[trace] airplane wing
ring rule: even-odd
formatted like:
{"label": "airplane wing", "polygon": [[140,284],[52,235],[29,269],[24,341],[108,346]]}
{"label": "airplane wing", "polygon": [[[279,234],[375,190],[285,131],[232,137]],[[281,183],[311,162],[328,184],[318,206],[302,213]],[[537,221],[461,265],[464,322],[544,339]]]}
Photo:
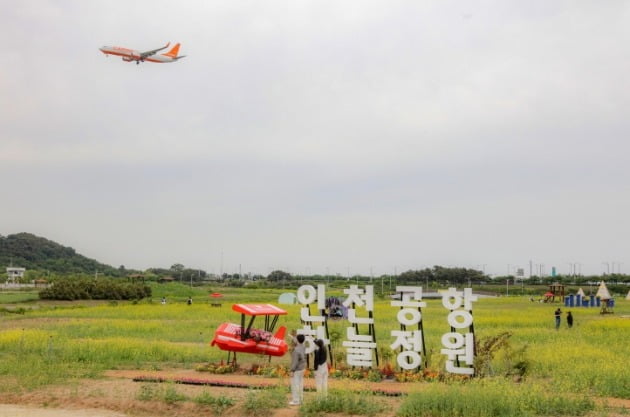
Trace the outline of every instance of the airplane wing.
{"label": "airplane wing", "polygon": [[163,47],[148,51],[144,52],[143,51],[140,55],[140,58],[143,59],[153,55],[162,50],[166,49],[170,44],[170,42]]}

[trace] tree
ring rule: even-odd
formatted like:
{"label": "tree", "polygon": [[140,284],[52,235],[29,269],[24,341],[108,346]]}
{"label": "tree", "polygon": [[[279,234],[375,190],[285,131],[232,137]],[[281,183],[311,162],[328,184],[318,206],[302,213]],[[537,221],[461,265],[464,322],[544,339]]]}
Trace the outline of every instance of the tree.
{"label": "tree", "polygon": [[185,268],[183,264],[179,263],[175,263],[169,268],[173,271],[178,272],[182,272]]}
{"label": "tree", "polygon": [[289,280],[293,277],[289,273],[279,270],[275,270],[269,274],[267,278],[268,280],[273,282],[274,281],[278,282],[279,281]]}

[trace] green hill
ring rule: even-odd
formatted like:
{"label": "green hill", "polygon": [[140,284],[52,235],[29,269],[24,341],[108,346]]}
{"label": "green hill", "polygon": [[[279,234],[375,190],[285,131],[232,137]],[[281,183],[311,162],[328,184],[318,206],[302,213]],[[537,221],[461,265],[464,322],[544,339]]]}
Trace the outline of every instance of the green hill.
{"label": "green hill", "polygon": [[26,232],[5,236],[0,235],[0,274],[11,264],[16,267],[23,267],[29,270],[49,271],[58,274],[93,274],[97,271],[101,274],[116,276],[122,275],[120,270],[81,255],[77,253],[73,248],[64,246],[49,240]]}

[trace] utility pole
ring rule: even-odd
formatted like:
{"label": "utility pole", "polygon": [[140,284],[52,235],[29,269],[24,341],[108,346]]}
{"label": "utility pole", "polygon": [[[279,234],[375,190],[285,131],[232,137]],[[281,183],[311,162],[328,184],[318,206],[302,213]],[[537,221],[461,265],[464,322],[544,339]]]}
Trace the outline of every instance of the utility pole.
{"label": "utility pole", "polygon": [[223,277],[223,254],[224,256],[223,250],[221,250],[220,255],[220,273],[222,279]]}

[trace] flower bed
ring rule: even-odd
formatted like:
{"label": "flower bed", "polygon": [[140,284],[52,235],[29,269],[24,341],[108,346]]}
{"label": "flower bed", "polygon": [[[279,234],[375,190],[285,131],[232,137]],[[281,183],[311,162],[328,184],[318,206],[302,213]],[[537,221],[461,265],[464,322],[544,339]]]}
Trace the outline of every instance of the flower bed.
{"label": "flower bed", "polygon": [[140,376],[132,378],[134,382],[153,382],[157,383],[170,382],[182,384],[212,386],[238,388],[261,389],[275,387],[276,385],[264,383],[245,383],[233,381],[200,379],[181,377],[169,378],[149,376]]}
{"label": "flower bed", "polygon": [[[165,377],[147,376],[138,376],[131,379],[135,382],[142,382],[163,383],[167,382],[172,383],[191,385],[208,386],[234,388],[257,389],[264,389],[275,388],[279,385],[263,382],[243,382],[224,380],[216,380],[195,378],[183,377],[173,377],[169,378]],[[360,389],[350,390],[362,393],[369,392],[375,395],[395,397],[407,394],[397,389],[378,388],[376,389]],[[308,387],[304,386],[304,391],[315,391],[315,387]]]}

